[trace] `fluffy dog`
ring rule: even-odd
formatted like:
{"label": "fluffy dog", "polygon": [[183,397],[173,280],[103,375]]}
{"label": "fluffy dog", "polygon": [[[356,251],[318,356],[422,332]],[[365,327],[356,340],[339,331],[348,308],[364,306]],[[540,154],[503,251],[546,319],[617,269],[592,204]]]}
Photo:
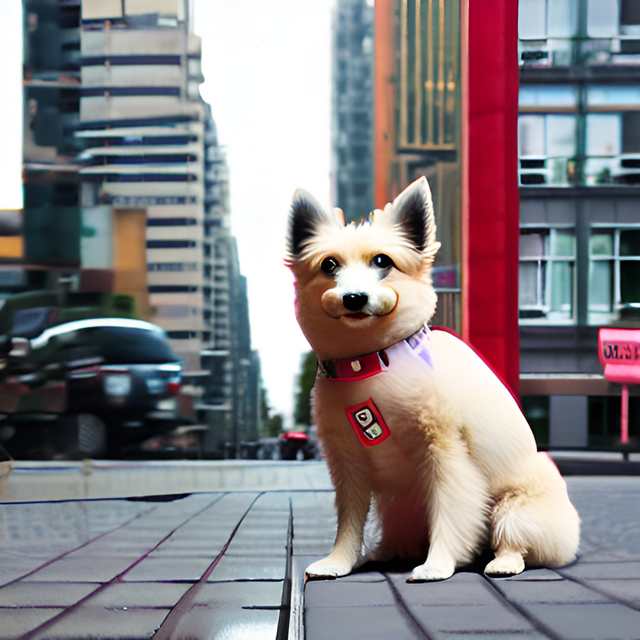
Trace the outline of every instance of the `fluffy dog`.
{"label": "fluffy dog", "polygon": [[[484,568],[489,575],[518,574],[528,565],[560,566],[574,560],[579,542],[580,521],[559,472],[546,454],[538,453],[532,432],[510,393],[471,348],[448,332],[425,328],[436,308],[436,294],[432,286],[431,269],[438,248],[431,196],[426,178],[419,178],[382,211],[376,209],[365,223],[345,225],[340,211],[327,212],[305,191],[296,191],[290,212],[287,261],[295,276],[297,320],[318,358],[319,370],[314,389],[314,417],[335,488],[338,526],[332,553],[306,568],[308,577],[342,577],[367,560],[413,557],[427,560],[413,570],[409,581],[445,580],[475,556],[489,541],[496,557]],[[382,532],[376,547],[367,551],[363,545],[363,530],[373,500]]]}

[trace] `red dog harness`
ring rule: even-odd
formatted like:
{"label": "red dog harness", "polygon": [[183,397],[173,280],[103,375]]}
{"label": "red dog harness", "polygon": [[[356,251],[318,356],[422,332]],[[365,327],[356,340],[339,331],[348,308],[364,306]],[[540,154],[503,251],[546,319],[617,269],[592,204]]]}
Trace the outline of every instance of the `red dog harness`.
{"label": "red dog harness", "polygon": [[[430,348],[430,330],[425,326],[414,334],[383,350],[355,357],[318,362],[318,374],[337,382],[357,382],[382,373],[388,369],[395,361],[407,356],[420,359],[425,366],[432,368],[433,364]],[[346,417],[362,445],[368,447],[377,445],[385,441],[392,433],[372,397],[345,408]]]}

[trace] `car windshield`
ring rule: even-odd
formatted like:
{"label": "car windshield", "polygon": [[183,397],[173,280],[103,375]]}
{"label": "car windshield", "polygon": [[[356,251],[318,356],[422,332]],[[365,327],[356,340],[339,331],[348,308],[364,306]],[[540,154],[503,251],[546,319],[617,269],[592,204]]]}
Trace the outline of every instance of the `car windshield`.
{"label": "car windshield", "polygon": [[83,355],[98,357],[108,364],[154,364],[180,361],[178,357],[173,353],[168,342],[162,333],[148,330],[128,327],[91,327],[60,334],[55,337],[57,343],[64,349],[82,350]]}

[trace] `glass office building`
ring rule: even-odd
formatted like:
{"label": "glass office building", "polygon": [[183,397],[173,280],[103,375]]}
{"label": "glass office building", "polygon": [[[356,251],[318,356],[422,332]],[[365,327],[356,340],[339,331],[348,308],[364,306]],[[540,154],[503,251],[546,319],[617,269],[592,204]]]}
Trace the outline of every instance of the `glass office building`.
{"label": "glass office building", "polygon": [[[640,3],[630,0],[519,0],[519,53],[520,75],[518,134],[520,202],[519,312],[523,403],[538,431],[538,438],[552,445],[606,445],[615,443],[618,428],[619,390],[597,376],[602,372],[597,355],[597,331],[600,326],[640,327]],[[640,436],[640,407],[636,398],[630,399],[630,436]]]}

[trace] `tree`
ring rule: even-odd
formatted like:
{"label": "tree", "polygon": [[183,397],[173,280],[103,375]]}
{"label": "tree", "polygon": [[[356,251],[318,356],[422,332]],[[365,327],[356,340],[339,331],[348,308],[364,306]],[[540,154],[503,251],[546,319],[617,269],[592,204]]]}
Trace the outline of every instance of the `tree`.
{"label": "tree", "polygon": [[270,415],[271,409],[268,401],[268,397],[266,388],[260,383],[260,408],[261,422],[264,426],[268,423]]}
{"label": "tree", "polygon": [[283,418],[281,414],[277,413],[270,416],[267,422],[266,421],[265,434],[268,437],[275,437],[279,436],[283,429]]}
{"label": "tree", "polygon": [[315,382],[317,364],[315,356],[313,352],[309,352],[302,355],[300,363],[300,371],[297,377],[294,408],[294,418],[295,424],[310,427],[313,422],[313,418],[311,408],[311,391]]}
{"label": "tree", "polygon": [[260,408],[262,419],[262,431],[261,436],[266,437],[275,437],[279,436],[283,428],[283,419],[282,415],[278,413],[272,414],[272,409],[269,404],[267,392],[264,386],[261,386],[260,391]]}

